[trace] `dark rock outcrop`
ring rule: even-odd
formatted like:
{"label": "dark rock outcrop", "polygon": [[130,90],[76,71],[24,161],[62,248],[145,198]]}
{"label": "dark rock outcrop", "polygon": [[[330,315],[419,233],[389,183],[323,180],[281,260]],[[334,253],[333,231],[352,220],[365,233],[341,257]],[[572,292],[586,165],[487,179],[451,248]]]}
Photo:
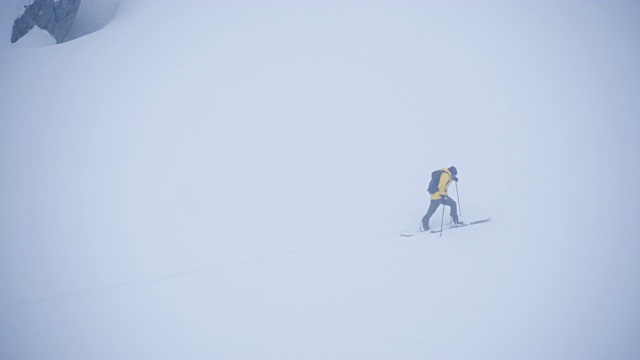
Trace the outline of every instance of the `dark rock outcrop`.
{"label": "dark rock outcrop", "polygon": [[35,0],[33,3],[25,8],[25,12],[18,18],[14,22],[11,42],[14,43],[31,30],[35,25],[47,31],[53,36],[57,43],[64,42],[79,9],[81,0]]}

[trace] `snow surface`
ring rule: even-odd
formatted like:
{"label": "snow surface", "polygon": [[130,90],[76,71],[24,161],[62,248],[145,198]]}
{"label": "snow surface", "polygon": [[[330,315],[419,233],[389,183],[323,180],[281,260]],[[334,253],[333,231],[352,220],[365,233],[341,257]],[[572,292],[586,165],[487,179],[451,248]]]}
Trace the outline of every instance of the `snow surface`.
{"label": "snow surface", "polygon": [[[10,47],[4,15],[0,51],[0,359],[629,359],[640,357],[640,144],[640,43],[640,7],[637,2],[467,2],[303,1],[263,2],[122,0],[112,21],[99,31],[56,46]],[[433,235],[404,238],[398,235],[406,226],[418,224],[428,205],[427,185],[432,170],[451,165],[458,166],[461,215],[467,221],[494,215],[493,222]]]}

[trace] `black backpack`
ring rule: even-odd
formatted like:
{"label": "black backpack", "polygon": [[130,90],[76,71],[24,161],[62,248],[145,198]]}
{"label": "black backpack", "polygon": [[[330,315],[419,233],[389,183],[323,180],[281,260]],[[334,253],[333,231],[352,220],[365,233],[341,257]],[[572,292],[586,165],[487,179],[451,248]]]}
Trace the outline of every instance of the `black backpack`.
{"label": "black backpack", "polygon": [[432,171],[432,175],[431,180],[429,184],[428,189],[429,194],[433,194],[437,192],[438,192],[439,188],[438,187],[441,175],[445,171],[441,170],[437,170],[433,172]]}

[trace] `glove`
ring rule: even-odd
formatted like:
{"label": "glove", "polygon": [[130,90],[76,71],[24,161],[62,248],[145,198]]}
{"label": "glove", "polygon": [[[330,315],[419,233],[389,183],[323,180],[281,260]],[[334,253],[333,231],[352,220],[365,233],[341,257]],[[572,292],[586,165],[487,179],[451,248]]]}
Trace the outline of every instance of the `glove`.
{"label": "glove", "polygon": [[447,202],[449,198],[449,197],[445,195],[441,195],[441,199],[443,202]]}
{"label": "glove", "polygon": [[455,176],[453,176],[452,179],[453,181],[458,182],[459,179]]}

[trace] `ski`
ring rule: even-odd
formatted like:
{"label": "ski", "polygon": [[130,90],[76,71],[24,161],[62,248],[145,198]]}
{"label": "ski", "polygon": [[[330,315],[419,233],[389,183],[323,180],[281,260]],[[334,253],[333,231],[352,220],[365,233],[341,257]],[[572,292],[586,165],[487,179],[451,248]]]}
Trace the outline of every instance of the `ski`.
{"label": "ski", "polygon": [[423,232],[418,229],[414,229],[416,230],[406,231],[400,234],[400,236],[405,237],[411,237],[419,234]]}
{"label": "ski", "polygon": [[[405,237],[412,237],[418,235],[422,233],[426,233],[428,231],[420,231],[420,229],[415,227],[410,227],[400,234],[400,236]],[[492,217],[488,217],[488,218],[472,221],[463,225],[457,227],[463,227],[477,224],[484,223],[489,221],[493,218]],[[452,227],[441,229],[435,230],[431,230],[428,232],[433,233],[439,233],[445,230],[447,230],[455,228],[456,227]]]}
{"label": "ski", "polygon": [[456,226],[452,226],[448,228],[446,228],[435,230],[431,230],[430,233],[440,233],[443,231],[457,228],[464,227],[477,224],[484,223],[485,223],[491,220],[492,217],[487,217],[489,218],[478,220],[472,221],[468,223],[462,225]]}

